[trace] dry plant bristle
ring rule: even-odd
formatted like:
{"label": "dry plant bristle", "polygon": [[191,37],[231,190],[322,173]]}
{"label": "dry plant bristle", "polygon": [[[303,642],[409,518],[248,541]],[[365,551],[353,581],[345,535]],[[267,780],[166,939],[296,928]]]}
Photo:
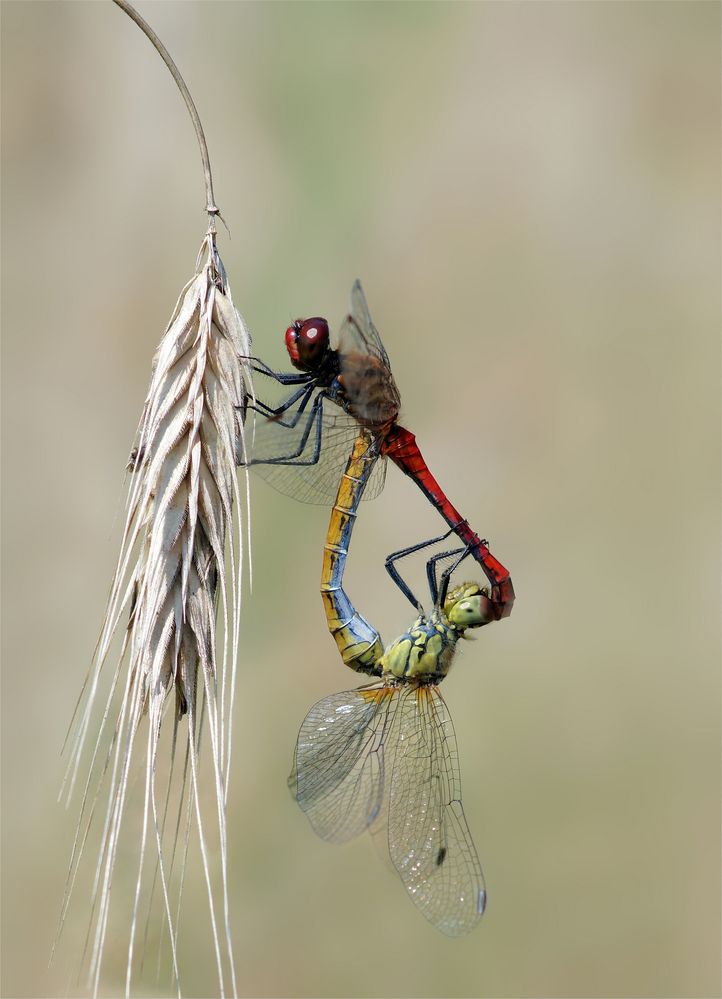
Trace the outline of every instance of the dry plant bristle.
{"label": "dry plant bristle", "polygon": [[[225,995],[228,974],[233,995],[236,991],[228,906],[225,808],[231,751],[231,715],[234,696],[245,532],[248,528],[248,482],[241,502],[236,471],[243,444],[249,334],[235,307],[211,229],[202,244],[194,277],[185,287],[154,357],[150,385],[129,467],[132,473],[122,545],[102,632],[77,713],[73,748],[64,784],[68,799],[86,762],[88,769],[61,917],[62,928],[82,854],[102,792],[107,798],[92,898],[89,965],[93,991],[97,994],[108,925],[114,867],[134,768],[145,767],[139,859],[128,942],[126,994],[130,994],[141,902],[151,907],[157,885],[168,931],[174,978],[181,994],[176,942],[185,863],[193,819],[206,881],[220,995]],[[214,850],[220,857],[221,900],[216,900],[199,792],[199,751],[203,729],[208,733],[216,815],[211,817]],[[156,784],[161,734],[173,695],[173,727],[166,789],[159,800]],[[112,676],[106,677],[113,638],[127,615],[128,624]],[[182,772],[173,779],[173,760],[185,742]],[[216,611],[221,604],[221,639],[216,647]],[[166,820],[177,802],[177,817],[166,832]],[[100,712],[100,722],[92,744],[88,736]],[[177,839],[184,838],[181,860],[176,864]],[[147,866],[154,872],[148,892]]]}

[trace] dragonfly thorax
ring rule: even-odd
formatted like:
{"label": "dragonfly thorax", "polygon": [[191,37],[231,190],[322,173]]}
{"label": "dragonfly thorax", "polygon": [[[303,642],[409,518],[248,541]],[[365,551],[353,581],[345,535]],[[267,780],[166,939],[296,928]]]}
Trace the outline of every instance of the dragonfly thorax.
{"label": "dragonfly thorax", "polygon": [[416,620],[410,629],[389,645],[378,663],[383,675],[400,679],[428,682],[438,682],[446,676],[450,670],[458,641],[467,629],[483,625],[487,619],[485,611],[486,598],[484,590],[476,583],[467,582],[456,587],[448,593],[443,609],[435,608],[429,616],[423,615]]}
{"label": "dragonfly thorax", "polygon": [[398,679],[437,682],[447,674],[450,668],[459,634],[435,612],[429,618],[421,617],[402,635],[388,647],[378,664],[384,676],[394,677]]}

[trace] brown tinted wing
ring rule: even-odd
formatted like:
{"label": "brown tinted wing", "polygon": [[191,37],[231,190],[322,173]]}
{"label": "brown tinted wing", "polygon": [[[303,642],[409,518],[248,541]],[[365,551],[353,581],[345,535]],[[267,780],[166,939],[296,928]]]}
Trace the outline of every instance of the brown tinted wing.
{"label": "brown tinted wing", "polygon": [[355,337],[362,343],[365,350],[380,359],[388,369],[392,368],[382,340],[371,318],[366,299],[360,282],[357,278],[352,287],[350,297],[350,314],[348,319],[352,320],[355,327]]}
{"label": "brown tinted wing", "polygon": [[344,389],[352,411],[362,420],[379,425],[393,420],[397,417],[400,406],[400,396],[391,369],[389,359],[379,334],[371,319],[361,284],[357,279],[352,288],[351,295],[351,311],[344,321],[339,334],[339,352]]}

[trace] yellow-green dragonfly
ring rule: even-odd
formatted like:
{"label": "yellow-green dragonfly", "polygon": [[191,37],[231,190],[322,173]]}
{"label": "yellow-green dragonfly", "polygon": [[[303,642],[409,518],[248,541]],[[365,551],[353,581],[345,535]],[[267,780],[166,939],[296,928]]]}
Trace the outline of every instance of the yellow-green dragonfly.
{"label": "yellow-green dragonfly", "polygon": [[[434,926],[451,937],[463,936],[476,925],[485,909],[486,893],[480,862],[463,812],[457,744],[451,719],[438,686],[450,670],[458,641],[469,628],[479,627],[487,621],[487,594],[474,582],[448,589],[451,573],[468,552],[468,548],[437,554],[426,563],[433,609],[419,616],[412,627],[384,650],[378,633],[355,609],[341,586],[354,515],[370,469],[368,451],[360,438],[349,460],[332,513],[325,551],[322,590],[329,626],[347,666],[378,679],[369,685],[327,696],[312,707],[300,728],[289,786],[318,836],[333,842],[347,842],[367,830],[385,837],[391,861],[415,905]],[[437,577],[438,562],[453,555],[456,560]]]}

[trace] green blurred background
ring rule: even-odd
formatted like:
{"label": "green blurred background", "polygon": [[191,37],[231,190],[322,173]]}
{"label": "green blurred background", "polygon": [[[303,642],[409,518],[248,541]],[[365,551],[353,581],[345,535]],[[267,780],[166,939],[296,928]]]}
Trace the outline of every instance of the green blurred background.
{"label": "green blurred background", "polygon": [[[518,600],[512,618],[480,633],[444,687],[459,739],[467,815],[484,865],[491,900],[482,926],[464,941],[448,941],[425,924],[364,840],[339,849],[317,841],[284,787],[297,727],[313,700],[354,683],[326,632],[317,589],[327,510],[300,506],[253,482],[253,593],[245,597],[229,822],[233,926],[243,996],[716,996],[720,994],[719,355],[720,193],[719,6],[711,3],[379,4],[144,3],[138,5],[173,53],[196,100],[207,133],[219,202],[232,231],[218,240],[236,300],[265,359],[283,364],[282,332],[295,315],[343,316],[352,279],[361,276],[403,394],[403,416],[453,500],[512,571]],[[202,178],[192,128],[166,70],[137,29],[110,3],[2,3],[3,192],[3,995],[34,996],[84,992],[71,977],[86,925],[83,883],[58,963],[47,966],[76,815],[54,803],[62,768],[58,752],[95,642],[119,542],[125,464],[146,389],[152,353],[193,263],[204,229]],[[347,589],[388,639],[409,624],[408,610],[382,572],[385,553],[438,531],[440,523],[411,484],[391,469],[385,494],[362,512],[350,560]],[[182,945],[186,995],[213,994],[216,985],[201,882],[193,870]],[[108,996],[123,992],[126,937],[112,934],[103,978]],[[125,840],[116,882],[134,877],[134,844]],[[139,993],[165,995],[169,986],[146,971]]]}

